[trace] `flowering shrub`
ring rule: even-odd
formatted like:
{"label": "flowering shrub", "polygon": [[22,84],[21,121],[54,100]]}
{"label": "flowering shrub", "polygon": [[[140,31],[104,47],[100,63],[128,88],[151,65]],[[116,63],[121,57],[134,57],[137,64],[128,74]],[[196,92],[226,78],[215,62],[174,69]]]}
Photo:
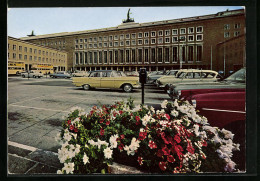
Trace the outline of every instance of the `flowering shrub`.
{"label": "flowering shrub", "polygon": [[58,151],[60,162],[64,163],[64,167],[56,173],[66,173],[64,174],[81,173],[107,173],[109,164],[113,161],[120,161],[151,173],[186,173],[209,172],[232,172],[236,171],[236,164],[231,160],[233,151],[239,150],[239,144],[233,143],[233,135],[230,131],[210,126],[205,117],[198,115],[194,107],[187,102],[177,101],[176,99],[172,104],[165,100],[161,105],[162,109],[155,111],[153,107],[149,107],[144,105],[133,106],[133,101],[131,100],[126,103],[122,102],[118,102],[113,105],[108,106],[104,105],[99,108],[94,106],[89,113],[85,113],[81,108],[77,107],[72,109],[68,117],[63,124],[63,129],[56,139],[63,145]]}

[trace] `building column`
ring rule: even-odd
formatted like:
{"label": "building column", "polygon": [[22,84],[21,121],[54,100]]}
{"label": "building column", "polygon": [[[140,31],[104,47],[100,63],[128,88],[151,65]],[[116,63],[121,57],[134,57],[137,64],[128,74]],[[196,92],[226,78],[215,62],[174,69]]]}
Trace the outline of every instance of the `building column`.
{"label": "building column", "polygon": [[135,68],[136,73],[138,70],[137,69],[137,65]]}
{"label": "building column", "polygon": [[129,66],[129,71],[131,71],[131,66]]}
{"label": "building column", "polygon": [[117,72],[119,69],[117,65],[117,67]]}
{"label": "building column", "polygon": [[105,67],[105,70],[107,70],[107,67]]}
{"label": "building column", "polygon": [[123,73],[125,71],[125,67],[123,67]]}
{"label": "building column", "polygon": [[149,66],[149,72],[151,72],[151,66]]}
{"label": "building column", "polygon": [[97,70],[97,67],[95,67],[95,70]]}
{"label": "building column", "polygon": [[156,71],[158,71],[158,66],[156,66]]}

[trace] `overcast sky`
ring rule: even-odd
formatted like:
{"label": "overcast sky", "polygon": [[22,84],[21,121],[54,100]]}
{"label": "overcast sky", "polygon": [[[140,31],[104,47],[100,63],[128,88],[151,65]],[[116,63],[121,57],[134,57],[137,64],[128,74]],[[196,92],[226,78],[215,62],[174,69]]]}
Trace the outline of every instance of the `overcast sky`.
{"label": "overcast sky", "polygon": [[[81,31],[95,29],[118,26],[127,16],[128,7],[104,7],[102,8],[96,7],[94,8],[14,8],[8,9],[8,35],[17,38],[24,37],[31,33],[33,29],[36,35],[65,32]],[[131,12],[130,17],[134,18],[135,22],[140,23],[182,18],[203,15],[214,14],[220,11],[239,9],[244,8],[240,6],[208,6],[188,7],[190,6],[182,7],[169,7],[129,7]]]}

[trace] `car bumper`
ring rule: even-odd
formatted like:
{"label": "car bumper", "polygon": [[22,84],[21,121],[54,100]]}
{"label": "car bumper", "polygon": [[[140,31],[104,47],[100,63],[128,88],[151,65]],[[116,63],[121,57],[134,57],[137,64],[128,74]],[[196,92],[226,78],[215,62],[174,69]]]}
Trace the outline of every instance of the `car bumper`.
{"label": "car bumper", "polygon": [[141,85],[133,85],[133,88],[136,89],[140,89],[141,87]]}

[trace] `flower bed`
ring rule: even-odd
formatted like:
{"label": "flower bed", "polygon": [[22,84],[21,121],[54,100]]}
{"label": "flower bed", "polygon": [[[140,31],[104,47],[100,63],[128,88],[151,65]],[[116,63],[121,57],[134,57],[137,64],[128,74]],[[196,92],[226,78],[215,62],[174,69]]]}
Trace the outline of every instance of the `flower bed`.
{"label": "flower bed", "polygon": [[236,165],[232,160],[233,151],[239,150],[239,144],[233,143],[233,135],[230,131],[213,127],[209,125],[206,118],[198,115],[194,107],[187,102],[177,101],[170,103],[165,100],[161,105],[162,109],[155,111],[153,107],[142,105],[134,106],[131,98],[127,103],[119,102],[109,106],[93,107],[89,113],[83,112],[85,111],[78,107],[73,108],[63,124],[63,129],[57,139],[62,145],[58,151],[60,162],[65,164],[62,169],[57,171],[58,174],[109,173],[108,167],[113,161],[127,165],[136,167],[144,172],[153,173],[189,173],[212,172],[237,172]]}

